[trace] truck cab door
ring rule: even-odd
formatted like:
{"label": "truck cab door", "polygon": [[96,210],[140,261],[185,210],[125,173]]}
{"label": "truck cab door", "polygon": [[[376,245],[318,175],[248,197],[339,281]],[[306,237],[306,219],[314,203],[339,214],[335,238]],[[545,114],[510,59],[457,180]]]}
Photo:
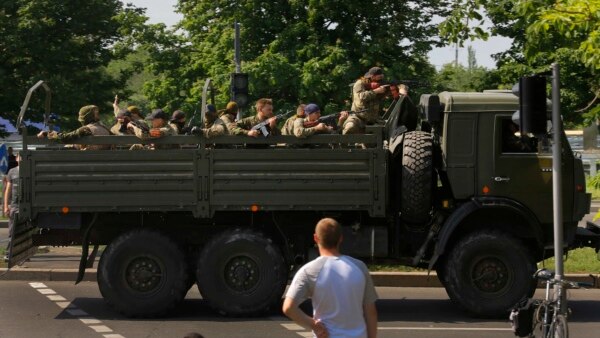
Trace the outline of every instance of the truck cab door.
{"label": "truck cab door", "polygon": [[512,122],[511,115],[496,115],[494,120],[493,165],[491,177],[482,177],[483,181],[489,181],[489,195],[500,196],[516,200],[531,210],[536,216],[546,218],[539,221],[543,223],[552,221],[552,156],[551,151],[538,150],[537,140],[528,136],[521,138],[518,133],[518,126]]}

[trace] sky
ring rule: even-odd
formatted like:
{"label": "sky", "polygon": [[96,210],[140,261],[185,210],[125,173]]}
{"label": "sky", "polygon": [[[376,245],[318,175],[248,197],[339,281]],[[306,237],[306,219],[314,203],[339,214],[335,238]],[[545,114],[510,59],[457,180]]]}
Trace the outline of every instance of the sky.
{"label": "sky", "polygon": [[[474,48],[478,65],[484,66],[489,69],[495,68],[495,62],[490,55],[507,50],[509,48],[511,40],[503,37],[490,37],[487,41],[477,40],[473,42],[469,41],[465,43],[465,47],[459,49],[459,63],[467,65],[467,46],[470,45]],[[147,8],[146,14],[149,18],[150,23],[165,23],[168,27],[178,22],[182,17],[179,13],[175,13],[174,7],[178,0],[124,0],[124,2],[131,3],[138,7],[142,7]],[[439,69],[444,64],[453,62],[455,57],[455,47],[450,47],[437,48],[433,49],[428,55],[431,63]]]}

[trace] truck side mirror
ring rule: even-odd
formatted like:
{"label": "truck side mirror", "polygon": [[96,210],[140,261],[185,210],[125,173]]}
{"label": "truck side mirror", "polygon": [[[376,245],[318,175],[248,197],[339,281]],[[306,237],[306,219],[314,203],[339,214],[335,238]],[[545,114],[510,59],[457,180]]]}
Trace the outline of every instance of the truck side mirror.
{"label": "truck side mirror", "polygon": [[[538,75],[526,76],[521,78],[518,85],[518,92],[516,93],[519,97],[519,116],[521,133],[531,133],[535,135],[546,133],[547,121],[546,104],[547,100],[546,91],[546,78]],[[513,86],[513,93],[515,93],[515,89]]]}

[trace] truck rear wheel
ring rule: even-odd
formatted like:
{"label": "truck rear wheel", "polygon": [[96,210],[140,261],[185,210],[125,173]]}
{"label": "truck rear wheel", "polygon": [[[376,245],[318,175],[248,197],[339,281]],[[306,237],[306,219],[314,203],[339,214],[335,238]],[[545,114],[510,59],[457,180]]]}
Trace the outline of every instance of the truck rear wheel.
{"label": "truck rear wheel", "polygon": [[401,191],[401,216],[403,220],[409,223],[418,224],[427,222],[430,218],[430,214],[432,206],[432,188],[434,183],[433,166],[433,142],[430,134],[420,131],[413,131],[405,134],[403,144],[402,170]]}
{"label": "truck rear wheel", "polygon": [[249,230],[235,229],[221,233],[211,240],[203,249],[200,255],[196,274],[198,287],[203,297],[209,301],[210,306],[222,314],[238,316],[262,314],[281,302],[281,298],[287,283],[288,272],[281,252],[270,240],[261,234]]}
{"label": "truck rear wheel", "polygon": [[447,258],[443,267],[444,271],[442,275],[445,281],[444,285],[451,299],[467,311],[478,316],[489,317],[505,316],[518,301],[529,295],[535,284],[532,276],[535,271],[536,265],[532,255],[528,251],[521,241],[505,233],[494,231],[480,231],[468,235],[457,243],[452,249]]}
{"label": "truck rear wheel", "polygon": [[102,255],[99,264],[97,278],[100,291],[107,303],[121,313],[130,317],[154,317],[163,315],[184,298],[188,289],[188,274],[185,256],[178,245],[168,237],[158,232],[144,229],[130,231],[119,236],[108,246]]}

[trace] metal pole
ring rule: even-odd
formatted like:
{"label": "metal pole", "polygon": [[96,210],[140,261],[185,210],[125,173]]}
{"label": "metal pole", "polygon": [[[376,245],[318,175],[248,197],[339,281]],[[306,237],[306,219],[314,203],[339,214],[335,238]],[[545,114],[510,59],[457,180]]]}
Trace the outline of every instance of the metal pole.
{"label": "metal pole", "polygon": [[235,55],[234,53],[235,71],[237,73],[241,73],[241,67],[240,46],[240,26],[238,22],[234,23],[235,32],[234,47]]}
{"label": "metal pole", "polygon": [[563,221],[562,198],[562,169],[561,165],[562,161],[562,148],[561,144],[562,138],[562,124],[560,112],[560,82],[559,65],[553,62],[552,67],[552,126],[554,131],[553,136],[553,208],[554,230],[554,245],[555,267],[555,278],[561,281],[563,274]]}

